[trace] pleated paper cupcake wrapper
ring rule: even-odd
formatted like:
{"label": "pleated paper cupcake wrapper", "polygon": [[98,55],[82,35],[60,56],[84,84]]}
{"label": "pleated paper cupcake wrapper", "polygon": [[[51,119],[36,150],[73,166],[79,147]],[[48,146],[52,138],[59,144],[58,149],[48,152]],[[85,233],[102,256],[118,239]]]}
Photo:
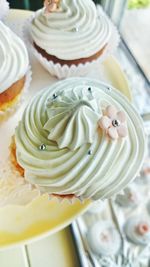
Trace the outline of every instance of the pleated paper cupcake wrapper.
{"label": "pleated paper cupcake wrapper", "polygon": [[[10,156],[4,162],[0,161],[0,207],[4,207],[10,205],[25,206],[29,204],[37,198],[41,196],[42,195],[46,195],[48,203],[50,201],[54,201],[59,204],[61,204],[64,202],[69,204],[73,204],[76,202],[80,202],[84,204],[84,200],[80,199],[81,198],[73,197],[72,199],[66,198],[65,199],[58,196],[50,195],[48,193],[44,193],[40,192],[38,186],[33,185],[26,180],[20,173],[16,168],[12,160],[11,156],[11,152],[10,151]],[[11,150],[11,146],[10,144],[10,148]]]}
{"label": "pleated paper cupcake wrapper", "polygon": [[0,207],[4,207],[10,205],[24,206],[29,204],[30,203],[35,199],[40,196],[39,190],[26,181],[15,168],[13,164],[12,163],[10,158],[9,158],[4,161],[6,162],[0,162]]}
{"label": "pleated paper cupcake wrapper", "polygon": [[5,120],[6,120],[17,111],[20,106],[24,100],[26,96],[26,94],[28,90],[31,83],[32,77],[31,65],[30,67],[29,65],[26,75],[26,77],[24,86],[20,95],[14,104],[11,104],[13,105],[9,107],[5,110],[4,111],[0,110],[0,123]]}
{"label": "pleated paper cupcake wrapper", "polygon": [[87,200],[89,199],[84,199],[81,197],[75,197],[77,196],[71,197],[63,197],[60,195],[54,196],[56,195],[50,194],[49,193],[48,198],[51,202],[51,200],[55,200],[60,204],[64,202],[68,202],[70,204],[74,204],[76,202],[81,202],[79,203],[84,204],[86,200]]}
{"label": "pleated paper cupcake wrapper", "polygon": [[[40,54],[35,48],[33,44],[33,41],[30,32],[32,20],[34,19],[34,16],[31,16],[25,23],[23,30],[23,36],[26,44],[27,44],[29,51],[31,51],[44,68],[53,76],[55,76],[60,79],[69,77],[80,76],[84,76],[88,73],[94,69],[96,69],[98,64],[101,64],[106,58],[114,53],[119,43],[120,38],[116,28],[109,19],[110,24],[112,29],[112,33],[109,41],[102,55],[97,59],[91,62],[88,62],[84,64],[79,64],[78,66],[74,65],[69,66],[65,65],[61,66],[58,62],[57,64],[53,63],[53,61],[49,61]],[[102,12],[104,16],[104,12],[98,10],[98,12]]]}
{"label": "pleated paper cupcake wrapper", "polygon": [[8,1],[4,0],[0,1],[2,2],[0,8],[0,20],[4,20],[8,14],[9,10],[9,5]]}

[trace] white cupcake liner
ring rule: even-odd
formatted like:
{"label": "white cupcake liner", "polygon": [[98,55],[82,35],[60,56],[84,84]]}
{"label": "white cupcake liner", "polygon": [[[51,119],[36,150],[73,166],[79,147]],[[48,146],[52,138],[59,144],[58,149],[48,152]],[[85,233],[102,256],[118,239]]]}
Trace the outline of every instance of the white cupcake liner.
{"label": "white cupcake liner", "polygon": [[38,186],[33,185],[29,182],[18,172],[14,166],[13,162],[11,161],[11,157],[10,157],[5,161],[0,161],[0,207],[3,207],[9,205],[16,205],[25,206],[32,202],[35,199],[43,195],[46,195],[47,199],[47,201],[54,201],[58,203],[58,204],[62,204],[64,202],[71,204],[78,202],[85,204],[85,201],[81,199],[76,197],[70,198],[63,198],[59,196],[50,195],[47,193],[41,193],[38,187]]}
{"label": "white cupcake liner", "polygon": [[[54,194],[42,193],[39,188],[39,187],[27,181],[23,175],[21,175],[14,165],[11,154],[11,151],[8,159],[0,161],[0,207],[3,207],[9,205],[16,205],[25,206],[32,202],[35,199],[41,196],[46,196],[48,202],[49,201],[54,201],[59,204],[65,203],[74,205],[73,204],[78,202],[84,205],[86,200],[84,200],[79,197],[65,198],[62,197],[58,195],[59,196],[52,195]],[[10,145],[10,152],[11,150],[11,143]]]}
{"label": "white cupcake liner", "polygon": [[4,20],[6,17],[9,11],[9,5],[8,1],[5,0],[1,0],[2,4],[1,2],[0,11],[0,20]]}
{"label": "white cupcake liner", "polygon": [[[23,36],[28,48],[34,55],[41,64],[50,74],[59,78],[59,79],[71,77],[76,76],[84,76],[92,70],[97,67],[97,64],[101,64],[107,57],[114,53],[119,43],[120,38],[118,32],[116,28],[108,18],[110,24],[112,29],[112,33],[109,41],[102,55],[97,59],[92,61],[93,62],[88,62],[84,64],[79,64],[78,66],[74,65],[69,66],[65,65],[61,66],[58,62],[57,64],[53,63],[53,61],[49,61],[40,54],[35,48],[33,44],[33,41],[30,32],[32,20],[33,20],[34,16],[31,16],[25,23],[23,30]],[[99,9],[98,7],[98,12],[100,15],[100,11],[102,15],[107,17],[100,7]]]}
{"label": "white cupcake liner", "polygon": [[33,186],[24,179],[14,167],[9,157],[8,159],[2,162],[0,162],[0,208],[3,207],[10,205],[14,205],[25,206],[32,202],[35,199],[40,196],[40,192],[37,188]]}
{"label": "white cupcake liner", "polygon": [[32,75],[31,66],[29,65],[28,69],[25,75],[26,77],[24,86],[20,95],[16,101],[17,102],[11,105],[13,106],[11,106],[5,110],[3,111],[0,110],[0,123],[5,120],[7,119],[16,112],[16,111],[20,106],[24,100],[26,96],[28,90],[32,79]]}

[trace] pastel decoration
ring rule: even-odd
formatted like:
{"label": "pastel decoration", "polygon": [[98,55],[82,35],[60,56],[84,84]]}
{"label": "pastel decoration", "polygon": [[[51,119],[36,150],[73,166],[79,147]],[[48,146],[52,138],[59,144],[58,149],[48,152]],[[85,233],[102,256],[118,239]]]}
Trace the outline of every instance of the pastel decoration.
{"label": "pastel decoration", "polygon": [[105,131],[111,139],[118,139],[119,137],[122,138],[126,137],[128,133],[126,122],[126,116],[124,112],[122,111],[117,111],[116,107],[109,105],[104,112],[104,114],[101,118],[98,123],[99,127]]}

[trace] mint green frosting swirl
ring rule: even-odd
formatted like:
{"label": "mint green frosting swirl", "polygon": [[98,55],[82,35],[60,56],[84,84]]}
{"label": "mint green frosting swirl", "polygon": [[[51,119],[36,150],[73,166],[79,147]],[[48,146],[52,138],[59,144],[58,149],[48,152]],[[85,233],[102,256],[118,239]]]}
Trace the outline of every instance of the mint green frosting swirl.
{"label": "mint green frosting swirl", "polygon": [[89,143],[93,143],[95,135],[97,128],[97,122],[100,116],[100,106],[96,100],[92,95],[91,92],[87,90],[82,90],[78,92],[77,90],[72,90],[68,96],[68,92],[59,92],[58,97],[56,94],[56,98],[48,100],[47,107],[48,120],[43,128],[49,132],[48,139],[56,142],[60,149],[66,147],[74,150],[85,144]]}
{"label": "mint green frosting swirl", "polygon": [[[25,178],[33,184],[36,184],[42,192],[62,194],[74,194],[83,198],[91,198],[93,199],[108,198],[122,190],[138,173],[143,162],[145,147],[145,139],[142,120],[136,111],[124,96],[114,89],[108,91],[108,86],[98,81],[86,78],[71,78],[57,83],[45,89],[35,96],[27,107],[25,111],[22,119],[15,131],[15,136],[17,151],[17,157],[18,163],[25,169]],[[101,117],[102,111],[109,105],[114,105],[117,109],[125,112],[127,117],[128,137],[115,140],[110,140],[103,131],[97,128],[97,119]],[[40,144],[45,144],[46,150],[39,150]],[[92,93],[87,89],[91,87]],[[62,107],[64,103],[64,108],[62,113]],[[66,120],[62,124],[63,119]],[[63,113],[63,116],[59,115]]]}

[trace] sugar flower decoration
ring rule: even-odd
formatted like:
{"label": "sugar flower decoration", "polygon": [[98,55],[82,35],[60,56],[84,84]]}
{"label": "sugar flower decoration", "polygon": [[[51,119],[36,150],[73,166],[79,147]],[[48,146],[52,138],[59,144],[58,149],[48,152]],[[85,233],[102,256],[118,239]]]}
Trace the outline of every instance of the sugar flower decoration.
{"label": "sugar flower decoration", "polygon": [[150,226],[146,223],[139,223],[137,227],[136,228],[137,233],[140,235],[145,235],[149,233],[150,233]]}
{"label": "sugar flower decoration", "polygon": [[98,122],[99,127],[104,130],[105,130],[106,133],[110,138],[115,139],[126,137],[128,132],[127,130],[126,121],[126,116],[124,112],[122,111],[117,111],[117,109],[113,106],[109,105],[108,107],[107,105],[105,112],[104,110],[104,114]]}
{"label": "sugar flower decoration", "polygon": [[44,2],[45,10],[45,14],[49,14],[48,13],[56,11],[59,6],[60,0],[45,0]]}

